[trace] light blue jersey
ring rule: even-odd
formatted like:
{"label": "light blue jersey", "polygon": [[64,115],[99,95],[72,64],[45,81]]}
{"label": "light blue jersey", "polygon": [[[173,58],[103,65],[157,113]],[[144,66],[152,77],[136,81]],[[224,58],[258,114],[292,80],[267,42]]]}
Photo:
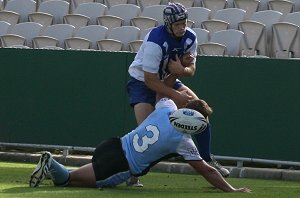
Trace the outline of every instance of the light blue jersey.
{"label": "light blue jersey", "polygon": [[163,158],[173,154],[179,154],[186,160],[202,160],[195,145],[190,135],[180,132],[173,128],[169,121],[169,115],[177,109],[176,104],[171,100],[163,97],[156,105],[156,110],[149,115],[146,120],[142,123],[134,130],[121,138],[122,146],[129,164],[130,170],[133,175],[137,176],[146,174],[151,167]]}
{"label": "light blue jersey", "polygon": [[[177,40],[173,37],[169,33],[164,25],[154,28],[146,35],[140,48],[134,60],[130,66],[128,71],[130,76],[140,81],[144,81],[144,71],[151,73],[157,73],[160,80],[164,79],[169,72],[167,67],[168,63],[171,58],[175,60],[175,56],[177,53],[178,57],[188,52],[190,52],[195,58],[197,55],[197,38],[195,33],[191,28],[187,28],[185,33],[183,37],[179,40]],[[196,59],[193,60],[196,62]]]}

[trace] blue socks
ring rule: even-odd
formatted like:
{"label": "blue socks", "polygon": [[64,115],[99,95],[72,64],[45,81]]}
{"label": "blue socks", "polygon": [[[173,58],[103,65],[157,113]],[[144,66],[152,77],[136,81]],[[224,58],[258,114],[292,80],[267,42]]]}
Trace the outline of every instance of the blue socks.
{"label": "blue socks", "polygon": [[211,161],[211,127],[209,123],[207,127],[202,133],[196,134],[194,136],[194,140],[195,142],[201,157],[207,162]]}
{"label": "blue socks", "polygon": [[53,181],[54,185],[59,186],[64,186],[68,185],[70,176],[68,169],[67,169],[62,165],[52,158],[50,169],[50,173],[52,181]]}

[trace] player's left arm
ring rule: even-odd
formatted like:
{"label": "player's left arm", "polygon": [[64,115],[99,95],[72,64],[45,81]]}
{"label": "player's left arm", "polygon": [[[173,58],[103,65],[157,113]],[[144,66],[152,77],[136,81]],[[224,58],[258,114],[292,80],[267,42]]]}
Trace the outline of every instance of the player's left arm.
{"label": "player's left arm", "polygon": [[183,65],[184,69],[182,76],[193,76],[195,74],[196,68],[196,56],[190,52],[188,52],[186,53],[180,57],[181,64]]}
{"label": "player's left arm", "polygon": [[176,54],[176,60],[170,60],[168,66],[169,71],[174,74],[178,75],[178,77],[189,77],[194,75],[196,70],[196,66],[197,48],[197,39],[196,39],[189,49],[186,52],[186,53],[179,57]]}
{"label": "player's left arm", "polygon": [[170,59],[168,66],[168,68],[171,73],[172,74],[176,75],[179,77],[187,77],[192,76],[195,74],[196,68],[195,60],[196,58],[189,52],[186,53],[179,58],[177,54],[176,56],[176,60],[174,60]]}
{"label": "player's left arm", "polygon": [[194,160],[196,161],[191,160],[190,161],[186,161],[199,173],[210,183],[214,186],[221,190],[225,192],[247,192],[247,193],[251,192],[251,190],[247,188],[244,187],[240,188],[236,188],[234,187],[226,181],[214,167],[212,167],[209,165],[203,160]]}

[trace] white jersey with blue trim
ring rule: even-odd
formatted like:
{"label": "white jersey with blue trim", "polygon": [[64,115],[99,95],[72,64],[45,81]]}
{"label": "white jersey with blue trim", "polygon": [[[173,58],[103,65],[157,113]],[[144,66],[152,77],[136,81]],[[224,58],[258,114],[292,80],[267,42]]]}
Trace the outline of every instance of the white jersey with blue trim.
{"label": "white jersey with blue trim", "polygon": [[[192,29],[187,27],[186,31],[183,37],[179,41],[172,37],[164,25],[158,27],[154,28],[146,35],[140,48],[136,55],[134,60],[130,66],[128,71],[131,77],[144,82],[144,71],[151,73],[157,73],[160,80],[162,80],[169,73],[168,70],[167,65],[170,58],[175,59],[176,53],[179,57],[189,51],[195,58],[197,55],[197,40],[196,33]],[[196,62],[196,59],[193,60]]]}
{"label": "white jersey with blue trim", "polygon": [[178,131],[170,124],[169,115],[177,109],[176,104],[171,100],[163,97],[156,105],[156,109],[134,130],[121,138],[122,146],[127,159],[132,174],[137,176],[146,174],[150,168],[162,159],[173,154],[180,155],[186,160],[202,160],[202,159],[190,135]]}

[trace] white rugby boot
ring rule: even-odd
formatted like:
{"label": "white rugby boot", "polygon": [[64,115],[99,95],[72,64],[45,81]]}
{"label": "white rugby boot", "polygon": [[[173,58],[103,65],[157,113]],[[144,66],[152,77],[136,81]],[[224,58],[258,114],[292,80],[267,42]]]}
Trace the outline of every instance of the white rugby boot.
{"label": "white rugby boot", "polygon": [[37,187],[46,177],[49,171],[52,159],[52,156],[50,152],[44,152],[41,156],[36,168],[35,169],[32,174],[29,182],[29,186],[32,187]]}
{"label": "white rugby boot", "polygon": [[222,166],[222,165],[217,162],[213,156],[211,156],[212,160],[213,161],[207,162],[210,166],[211,166],[217,169],[220,174],[225,178],[229,176],[230,174],[229,170],[228,170]]}
{"label": "white rugby boot", "polygon": [[132,187],[143,187],[143,185],[140,181],[138,177],[136,177],[132,176],[131,178],[126,181],[127,186]]}

